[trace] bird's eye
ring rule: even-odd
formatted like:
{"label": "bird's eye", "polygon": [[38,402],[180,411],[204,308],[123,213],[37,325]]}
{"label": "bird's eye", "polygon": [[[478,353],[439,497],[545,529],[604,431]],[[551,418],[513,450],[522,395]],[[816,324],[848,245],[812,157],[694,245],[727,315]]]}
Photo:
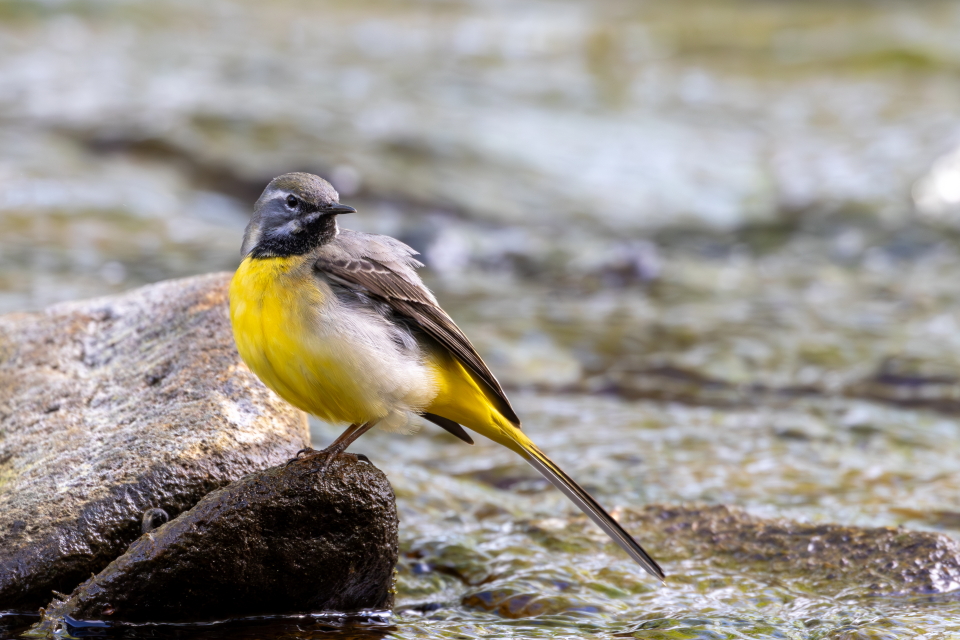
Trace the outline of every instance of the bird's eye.
{"label": "bird's eye", "polygon": [[286,199],[286,203],[288,207],[292,209],[297,207],[299,200],[295,196],[289,195]]}

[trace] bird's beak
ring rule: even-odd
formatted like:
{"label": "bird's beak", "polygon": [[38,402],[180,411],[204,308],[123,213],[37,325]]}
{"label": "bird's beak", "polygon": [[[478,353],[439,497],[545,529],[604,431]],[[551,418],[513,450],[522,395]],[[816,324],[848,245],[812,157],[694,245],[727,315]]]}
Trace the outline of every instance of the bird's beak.
{"label": "bird's beak", "polygon": [[324,213],[338,214],[340,215],[344,214],[355,213],[356,209],[348,205],[336,203],[322,209]]}

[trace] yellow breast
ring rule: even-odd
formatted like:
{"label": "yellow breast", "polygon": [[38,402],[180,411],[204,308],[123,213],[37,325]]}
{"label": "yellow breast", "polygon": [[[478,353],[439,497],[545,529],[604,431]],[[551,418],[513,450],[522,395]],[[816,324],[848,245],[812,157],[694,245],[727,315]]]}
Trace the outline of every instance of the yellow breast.
{"label": "yellow breast", "polygon": [[330,422],[362,422],[369,418],[370,408],[352,387],[353,381],[340,373],[342,368],[317,335],[317,310],[324,304],[324,294],[318,286],[302,256],[284,258],[244,259],[233,278],[230,289],[231,322],[238,351],[247,365],[267,386],[296,407]]}

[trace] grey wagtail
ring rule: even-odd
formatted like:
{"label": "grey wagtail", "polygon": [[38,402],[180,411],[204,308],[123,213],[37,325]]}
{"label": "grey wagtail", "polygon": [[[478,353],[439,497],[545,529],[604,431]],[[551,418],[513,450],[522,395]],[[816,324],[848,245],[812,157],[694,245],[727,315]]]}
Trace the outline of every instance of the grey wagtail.
{"label": "grey wagtail", "polygon": [[309,173],[288,173],[272,180],[258,199],[241,247],[242,261],[230,285],[231,322],[239,353],[248,366],[268,387],[295,406],[326,421],[350,425],[328,448],[308,455],[325,455],[329,461],[374,426],[403,431],[415,413],[470,444],[474,443],[464,426],[516,452],[568,497],[649,573],[663,580],[663,570],[597,502],[552,461],[522,432],[520,421],[497,380],[462,331],[441,308],[414,270],[423,265],[413,257],[417,252],[394,238],[338,228],[337,216],[356,210],[339,202],[339,195],[328,182]]}

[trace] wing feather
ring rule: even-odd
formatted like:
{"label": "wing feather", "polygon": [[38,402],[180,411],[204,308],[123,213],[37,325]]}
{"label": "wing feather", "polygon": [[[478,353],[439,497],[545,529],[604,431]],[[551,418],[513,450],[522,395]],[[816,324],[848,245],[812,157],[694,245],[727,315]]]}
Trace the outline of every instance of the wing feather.
{"label": "wing feather", "polygon": [[336,283],[362,292],[387,304],[396,313],[412,321],[458,360],[483,384],[491,391],[502,415],[519,428],[520,422],[501,386],[467,337],[439,305],[413,269],[423,265],[413,257],[417,252],[394,238],[343,230],[335,239],[321,248],[314,267]]}

